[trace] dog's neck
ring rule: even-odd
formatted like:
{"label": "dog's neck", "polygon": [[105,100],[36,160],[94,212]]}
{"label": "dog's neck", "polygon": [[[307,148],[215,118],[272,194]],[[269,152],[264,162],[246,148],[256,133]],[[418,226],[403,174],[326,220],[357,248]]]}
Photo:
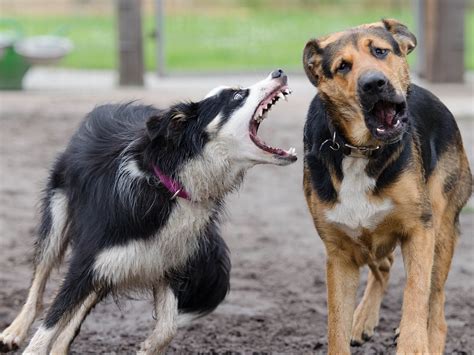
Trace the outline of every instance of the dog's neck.
{"label": "dog's neck", "polygon": [[189,195],[192,201],[219,200],[223,199],[228,193],[238,189],[249,166],[233,162],[229,157],[224,147],[216,143],[209,142],[206,146],[203,152],[198,158],[189,160],[178,173],[180,182]]}
{"label": "dog's neck", "polygon": [[380,145],[368,146],[356,146],[349,144],[346,140],[337,130],[334,125],[329,122],[328,127],[330,133],[330,137],[322,142],[319,148],[321,152],[327,145],[332,151],[341,151],[344,155],[356,158],[363,158],[370,159],[381,147]]}
{"label": "dog's neck", "polygon": [[178,198],[176,197],[182,198],[187,200],[191,200],[190,196],[188,193],[180,183],[164,173],[161,170],[157,165],[153,165],[153,171],[156,177],[159,179],[160,183],[164,185],[172,195],[171,199]]}
{"label": "dog's neck", "polygon": [[386,170],[390,165],[399,161],[403,165],[406,160],[410,159],[412,147],[410,138],[411,134],[410,128],[398,141],[388,144],[384,144],[379,147],[375,146],[361,147],[355,147],[348,144],[343,135],[333,128],[330,117],[326,116],[326,121],[320,127],[315,146],[313,146],[313,152],[320,156],[327,167],[331,166],[331,170],[341,179],[343,178],[342,166],[342,162],[345,157],[348,157],[368,160],[365,170],[368,175],[376,179],[380,177],[386,180],[386,176],[391,174]]}

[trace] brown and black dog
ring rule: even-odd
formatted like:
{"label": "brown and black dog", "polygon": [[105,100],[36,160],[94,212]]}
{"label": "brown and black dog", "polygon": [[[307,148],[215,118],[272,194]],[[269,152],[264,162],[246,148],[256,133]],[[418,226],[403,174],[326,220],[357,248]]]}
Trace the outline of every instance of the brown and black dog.
{"label": "brown and black dog", "polygon": [[[406,56],[416,47],[416,38],[405,26],[394,20],[382,20],[310,41],[306,45],[303,56],[305,72],[318,91],[310,106],[304,133],[305,158],[304,171],[304,191],[309,209],[327,252],[328,336],[329,354],[350,354],[350,344],[357,345],[371,337],[378,322],[380,305],[388,281],[394,248],[400,244],[407,275],[397,353],[443,353],[447,329],[444,312],[445,295],[444,288],[458,234],[458,215],[471,194],[471,174],[459,131],[451,113],[432,93],[411,83]],[[370,267],[368,283],[361,302],[355,310],[356,292],[359,281],[359,268],[366,264]]]}

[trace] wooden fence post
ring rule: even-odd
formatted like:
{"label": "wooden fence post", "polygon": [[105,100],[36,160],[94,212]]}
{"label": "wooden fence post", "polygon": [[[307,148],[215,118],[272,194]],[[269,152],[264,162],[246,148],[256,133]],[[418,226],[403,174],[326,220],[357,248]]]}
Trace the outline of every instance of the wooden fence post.
{"label": "wooden fence post", "polygon": [[143,76],[144,72],[143,44],[142,33],[141,6],[141,0],[117,0],[118,24],[118,37],[119,61],[118,65],[119,73],[119,84],[122,86],[134,85],[135,86],[143,86],[144,82]]}
{"label": "wooden fence post", "polygon": [[165,75],[165,49],[164,42],[165,38],[164,31],[164,0],[155,0],[155,13],[156,33],[155,31],[156,39],[156,69],[157,75],[161,77]]}
{"label": "wooden fence post", "polygon": [[464,74],[464,22],[465,0],[426,0],[422,2],[424,6],[424,14],[423,18],[424,22],[424,53],[420,53],[424,58],[423,68],[420,68],[424,78],[432,82],[462,82]]}

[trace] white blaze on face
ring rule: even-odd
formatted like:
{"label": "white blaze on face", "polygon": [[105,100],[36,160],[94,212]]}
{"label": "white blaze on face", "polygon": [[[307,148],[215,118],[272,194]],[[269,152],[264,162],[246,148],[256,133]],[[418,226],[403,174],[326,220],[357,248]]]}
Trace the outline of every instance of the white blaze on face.
{"label": "white blaze on face", "polygon": [[[249,133],[249,124],[254,115],[257,108],[261,102],[282,85],[280,80],[272,78],[271,73],[267,78],[243,90],[250,90],[243,105],[232,113],[231,117],[228,118],[218,134],[217,139],[225,140],[229,143],[231,148],[230,153],[230,157],[234,160],[248,163],[251,165],[259,163],[275,163],[277,160],[273,154],[264,151],[255,145],[250,138]],[[220,87],[211,91],[208,96],[212,93],[218,93],[226,87]],[[279,164],[282,162],[277,162]]]}

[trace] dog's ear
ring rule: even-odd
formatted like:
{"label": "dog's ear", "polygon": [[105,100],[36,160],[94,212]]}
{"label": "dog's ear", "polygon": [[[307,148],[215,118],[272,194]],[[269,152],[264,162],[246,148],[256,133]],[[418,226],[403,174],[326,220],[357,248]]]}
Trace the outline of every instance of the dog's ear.
{"label": "dog's ear", "polygon": [[407,27],[403,24],[394,19],[383,19],[382,22],[386,30],[390,32],[399,45],[402,52],[407,55],[413,51],[417,44],[417,41],[415,35],[409,31]]}
{"label": "dog's ear", "polygon": [[195,119],[195,115],[193,109],[193,103],[182,103],[172,107],[160,114],[148,118],[146,125],[147,132],[150,140],[155,140],[172,141],[178,139],[182,136],[184,130],[189,121]]}
{"label": "dog's ear", "polygon": [[318,40],[312,39],[306,43],[303,53],[303,64],[305,72],[308,78],[313,85],[316,86],[319,84],[320,77],[321,75],[320,71],[321,57],[323,51],[320,46]]}

